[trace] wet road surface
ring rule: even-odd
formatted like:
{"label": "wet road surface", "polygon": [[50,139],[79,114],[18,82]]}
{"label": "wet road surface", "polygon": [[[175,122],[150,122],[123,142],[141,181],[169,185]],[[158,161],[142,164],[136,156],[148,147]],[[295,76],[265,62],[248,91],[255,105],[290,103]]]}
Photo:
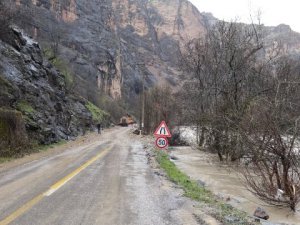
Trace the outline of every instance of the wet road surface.
{"label": "wet road surface", "polygon": [[134,224],[132,225],[189,224],[179,219],[187,216],[180,215],[184,202],[177,193],[170,192],[164,185],[160,177],[155,175],[147,163],[146,154],[141,143],[138,138],[130,133],[128,128],[116,128],[99,136],[99,140],[68,149],[64,152],[37,160],[0,172],[0,225],[10,224],[19,225],[70,225],[74,224],[94,225],[98,224],[105,225],[119,225]]}

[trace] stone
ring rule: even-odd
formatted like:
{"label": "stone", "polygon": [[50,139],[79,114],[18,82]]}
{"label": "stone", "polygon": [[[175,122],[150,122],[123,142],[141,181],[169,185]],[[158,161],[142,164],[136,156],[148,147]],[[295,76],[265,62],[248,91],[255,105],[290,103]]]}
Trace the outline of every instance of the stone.
{"label": "stone", "polygon": [[173,154],[172,156],[171,154],[170,159],[174,160],[178,160],[178,157],[174,156]]}
{"label": "stone", "polygon": [[253,215],[258,218],[262,219],[267,220],[269,219],[269,215],[267,213],[263,208],[259,207],[257,207]]}
{"label": "stone", "polygon": [[201,180],[197,180],[197,184],[201,187],[205,187],[206,183],[205,182]]}
{"label": "stone", "polygon": [[225,216],[225,220],[231,224],[234,224],[240,221],[239,218],[232,216]]}

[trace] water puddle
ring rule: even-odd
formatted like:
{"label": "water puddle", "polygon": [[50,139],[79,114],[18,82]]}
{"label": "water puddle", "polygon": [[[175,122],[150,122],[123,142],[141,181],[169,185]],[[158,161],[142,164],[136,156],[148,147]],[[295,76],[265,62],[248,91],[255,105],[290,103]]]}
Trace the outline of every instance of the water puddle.
{"label": "water puddle", "polygon": [[258,206],[263,208],[266,210],[270,217],[269,221],[275,223],[298,224],[300,225],[300,212],[294,213],[285,208],[278,208],[267,205],[250,193],[243,185],[241,178],[235,170],[229,170],[227,166],[221,165],[218,161],[217,156],[192,149],[188,147],[177,147],[170,153],[179,159],[174,161],[179,168],[195,180],[199,180],[205,183],[205,186],[217,195],[235,207],[244,211],[253,216],[253,213]]}

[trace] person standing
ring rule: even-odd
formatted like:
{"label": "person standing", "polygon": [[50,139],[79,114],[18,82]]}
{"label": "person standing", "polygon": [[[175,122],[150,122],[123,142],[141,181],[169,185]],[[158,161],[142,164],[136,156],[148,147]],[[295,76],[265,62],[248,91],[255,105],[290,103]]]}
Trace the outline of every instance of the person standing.
{"label": "person standing", "polygon": [[101,134],[101,123],[98,123],[97,126],[98,134]]}

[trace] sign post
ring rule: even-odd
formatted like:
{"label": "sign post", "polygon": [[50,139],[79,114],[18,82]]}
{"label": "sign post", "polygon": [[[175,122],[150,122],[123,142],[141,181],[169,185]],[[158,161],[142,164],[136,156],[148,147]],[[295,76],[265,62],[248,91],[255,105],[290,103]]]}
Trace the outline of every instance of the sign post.
{"label": "sign post", "polygon": [[165,121],[162,121],[155,131],[154,134],[155,138],[156,136],[157,138],[155,142],[155,143],[158,148],[163,149],[167,147],[168,145],[168,140],[167,138],[172,136],[170,131]]}

